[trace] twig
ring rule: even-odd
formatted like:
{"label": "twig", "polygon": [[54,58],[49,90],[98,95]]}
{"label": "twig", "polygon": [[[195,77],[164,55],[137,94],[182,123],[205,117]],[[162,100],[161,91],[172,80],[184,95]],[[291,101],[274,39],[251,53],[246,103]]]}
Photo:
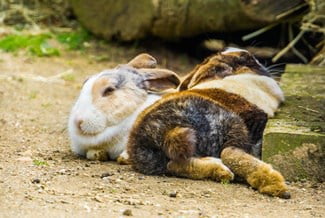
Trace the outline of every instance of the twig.
{"label": "twig", "polygon": [[37,75],[31,74],[19,74],[17,75],[0,75],[0,80],[3,79],[3,80],[24,79],[29,80],[37,82],[52,83],[56,83],[63,84],[66,82],[62,79],[51,77],[45,77]]}
{"label": "twig", "polygon": [[[292,49],[291,47],[292,52],[306,64],[307,62],[308,64],[308,59],[300,52],[294,47],[296,46],[292,46]],[[289,41],[292,41],[293,39],[293,31],[292,24],[290,24],[288,25]]]}
{"label": "twig", "polygon": [[256,31],[246,35],[241,38],[243,39],[241,40],[246,41],[259,35],[271,29],[279,23],[275,23],[270,25],[269,25]]}
{"label": "twig", "polygon": [[294,47],[291,48],[291,49],[294,54],[299,58],[301,59],[303,63],[307,64],[308,63],[308,59],[300,52]]}
{"label": "twig", "polygon": [[308,43],[310,42],[306,42],[308,41],[303,37],[301,39],[304,44],[314,53],[318,52],[317,51],[313,46]]}
{"label": "twig", "polygon": [[296,7],[289,9],[291,10],[286,11],[283,13],[276,16],[276,20],[278,20],[282,18],[287,16],[288,15],[289,15],[305,6],[309,5],[306,3],[302,3],[304,4],[297,5]]}
{"label": "twig", "polygon": [[319,113],[319,111],[311,109],[306,107],[300,106],[298,106],[298,107],[306,110],[311,112],[318,113]]}
{"label": "twig", "polygon": [[300,31],[298,35],[284,48],[274,57],[273,56],[272,62],[275,62],[291,49],[299,40],[304,34],[307,31],[303,30],[301,31]]}

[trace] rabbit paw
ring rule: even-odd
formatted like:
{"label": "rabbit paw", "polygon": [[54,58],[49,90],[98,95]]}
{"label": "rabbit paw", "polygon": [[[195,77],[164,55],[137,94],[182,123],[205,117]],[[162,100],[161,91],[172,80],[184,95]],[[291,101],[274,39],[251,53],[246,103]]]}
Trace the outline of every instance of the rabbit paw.
{"label": "rabbit paw", "polygon": [[92,160],[104,161],[108,160],[107,152],[103,150],[95,149],[90,149],[92,150],[88,150],[86,156],[87,159]]}
{"label": "rabbit paw", "polygon": [[286,199],[289,199],[291,196],[288,190],[287,186],[283,177],[279,172],[273,169],[270,165],[266,164],[263,165],[258,167],[252,174],[248,176],[247,181],[261,193]]}
{"label": "rabbit paw", "polygon": [[123,151],[119,156],[117,159],[117,163],[119,163],[121,165],[130,165],[131,163],[128,155],[126,151]]}
{"label": "rabbit paw", "polygon": [[217,158],[208,157],[200,159],[206,161],[206,164],[207,168],[211,173],[211,178],[214,180],[222,182],[228,182],[233,180],[234,179],[234,175],[228,167],[223,164],[221,160]]}

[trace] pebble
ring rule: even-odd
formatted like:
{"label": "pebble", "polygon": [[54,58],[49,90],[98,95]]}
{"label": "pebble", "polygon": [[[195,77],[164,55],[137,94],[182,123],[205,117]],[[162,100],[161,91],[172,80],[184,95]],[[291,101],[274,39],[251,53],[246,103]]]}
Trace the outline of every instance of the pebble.
{"label": "pebble", "polygon": [[61,175],[63,175],[68,171],[66,169],[62,169],[58,171]]}
{"label": "pebble", "polygon": [[176,198],[177,196],[177,192],[172,191],[174,192],[169,193],[169,197]]}
{"label": "pebble", "polygon": [[138,179],[140,180],[144,180],[146,178],[143,176],[139,176]]}
{"label": "pebble", "polygon": [[132,215],[132,210],[128,209],[126,209],[125,211],[124,209],[123,215],[128,216],[132,216],[133,214]]}
{"label": "pebble", "polygon": [[112,176],[115,174],[111,172],[105,172],[107,173],[103,173],[100,177],[101,178],[110,177],[108,176]]}
{"label": "pebble", "polygon": [[36,178],[37,179],[33,179],[32,182],[34,184],[39,184],[41,182],[40,179]]}

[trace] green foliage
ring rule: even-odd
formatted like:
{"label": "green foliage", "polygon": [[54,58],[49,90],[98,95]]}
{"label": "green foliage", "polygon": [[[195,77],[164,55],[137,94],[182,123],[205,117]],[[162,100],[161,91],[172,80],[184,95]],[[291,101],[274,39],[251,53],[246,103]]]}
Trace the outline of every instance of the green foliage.
{"label": "green foliage", "polygon": [[33,92],[29,93],[29,99],[36,99],[38,94],[38,92],[36,91],[31,91]]}
{"label": "green foliage", "polygon": [[33,164],[36,166],[48,166],[48,163],[45,161],[37,160],[33,160]]}
{"label": "green foliage", "polygon": [[27,48],[31,53],[31,54],[42,57],[43,56],[50,56],[59,55],[59,53],[58,49],[53,47],[49,44],[48,43],[48,39],[50,39],[52,35],[46,34],[41,34],[37,35],[9,35],[0,40],[0,49],[1,49],[8,52],[15,52],[21,49]]}
{"label": "green foliage", "polygon": [[69,82],[75,81],[75,75],[73,74],[65,74],[67,75],[63,75],[61,78],[66,81],[71,81]]}
{"label": "green foliage", "polygon": [[80,31],[72,32],[68,32],[58,33],[56,37],[56,38],[59,42],[67,45],[69,49],[73,50],[82,49],[84,46],[84,42],[85,42],[90,39],[90,35],[89,34],[86,30],[82,29],[78,30]]}
{"label": "green foliage", "polygon": [[226,186],[227,185],[231,182],[230,181],[226,179],[222,179],[221,182],[221,184]]}
{"label": "green foliage", "polygon": [[68,49],[73,50],[83,49],[86,41],[90,39],[89,33],[85,29],[81,29],[76,31],[56,33],[52,34],[48,33],[49,34],[29,35],[19,35],[17,34],[9,35],[1,39],[0,40],[0,49],[7,52],[16,52],[21,49],[27,49],[32,54],[40,57],[49,56],[56,56],[60,55],[59,48],[55,47],[49,43],[49,40],[56,40],[62,44],[66,45]]}

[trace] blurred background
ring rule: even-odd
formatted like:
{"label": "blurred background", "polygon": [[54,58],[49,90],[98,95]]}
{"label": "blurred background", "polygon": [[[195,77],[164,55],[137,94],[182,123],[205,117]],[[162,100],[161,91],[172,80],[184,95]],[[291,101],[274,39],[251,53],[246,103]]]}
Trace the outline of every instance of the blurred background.
{"label": "blurred background", "polygon": [[316,65],[325,65],[324,51],[324,42],[325,2],[320,0],[280,0],[276,1],[270,0],[141,0],[134,1],[130,0],[98,0],[94,1],[82,0],[0,0],[0,49],[7,51],[17,51],[23,47],[28,47],[28,51],[38,56],[60,55],[62,45],[71,50],[97,49],[96,60],[107,60],[118,56],[111,48],[123,48],[121,53],[128,57],[132,57],[134,48],[138,52],[146,51],[162,58],[162,65],[181,71],[187,71],[186,67],[179,66],[179,63],[173,64],[173,56],[182,57],[183,61],[194,64],[206,57],[229,46],[244,48],[252,52],[267,65],[278,64],[277,68],[280,72],[284,63],[310,63]]}
{"label": "blurred background", "polygon": [[[325,67],[325,43],[324,39],[325,0],[23,0],[0,0],[0,217],[43,217],[45,211],[48,217],[66,217],[68,213],[75,217],[83,217],[87,214],[100,217],[130,215],[143,217],[284,217],[324,217],[325,211]],[[113,162],[96,162],[80,159],[71,153],[67,127],[69,113],[85,79],[94,74],[127,62],[141,52],[148,52],[157,59],[159,67],[167,68],[183,76],[210,55],[229,46],[250,50],[270,70],[273,76],[281,76],[280,84],[285,94],[285,100],[274,118],[270,119],[264,132],[262,159],[271,164],[284,175],[289,184],[293,199],[288,201],[261,195],[240,184],[219,184],[212,181],[198,181],[164,177],[145,176],[134,172],[127,166],[120,166]]]}

